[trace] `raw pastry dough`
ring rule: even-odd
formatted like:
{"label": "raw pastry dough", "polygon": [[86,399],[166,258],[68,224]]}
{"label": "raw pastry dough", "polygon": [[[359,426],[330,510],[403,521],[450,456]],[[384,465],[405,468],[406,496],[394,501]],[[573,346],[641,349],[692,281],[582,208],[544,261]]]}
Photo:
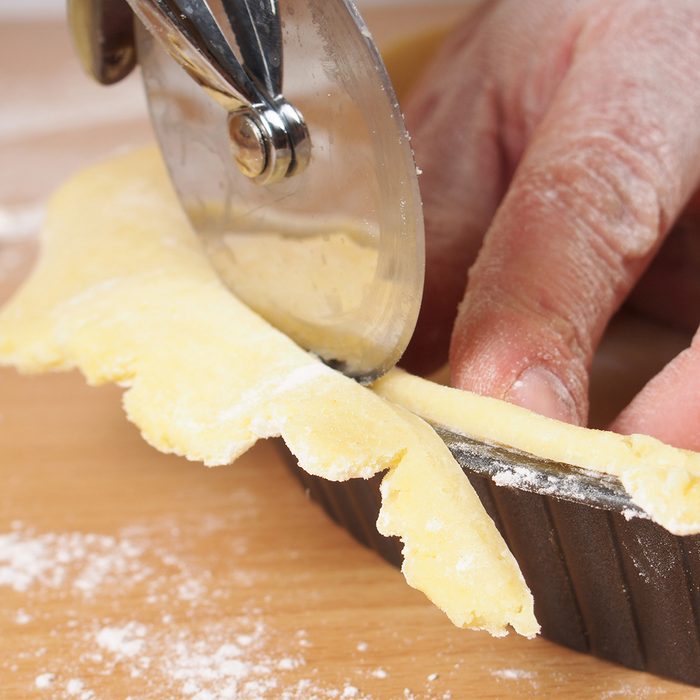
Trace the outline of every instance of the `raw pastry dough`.
{"label": "raw pastry dough", "polygon": [[91,383],[116,382],[127,388],[122,399],[128,416],[141,430],[146,440],[158,449],[212,465],[228,464],[260,438],[280,434],[306,471],[337,481],[389,470],[382,485],[383,501],[379,524],[383,532],[396,535],[404,541],[404,571],[408,581],[437,603],[456,624],[504,634],[509,626],[530,637],[539,629],[533,613],[533,600],[516,563],[450,452],[426,423],[317,361],[235,299],[219,282],[181,212],[155,149],[148,149],[87,170],[65,185],[52,201],[45,227],[41,260],[30,279],[0,315],[0,361],[28,372],[80,368]]}
{"label": "raw pastry dough", "polygon": [[642,435],[625,436],[610,432],[579,427],[550,419],[505,402],[442,386],[396,369],[374,384],[374,390],[381,396],[404,407],[431,422],[486,442],[507,445],[540,457],[617,476],[634,501],[654,520],[676,535],[700,533],[700,454],[666,445],[654,438]]}

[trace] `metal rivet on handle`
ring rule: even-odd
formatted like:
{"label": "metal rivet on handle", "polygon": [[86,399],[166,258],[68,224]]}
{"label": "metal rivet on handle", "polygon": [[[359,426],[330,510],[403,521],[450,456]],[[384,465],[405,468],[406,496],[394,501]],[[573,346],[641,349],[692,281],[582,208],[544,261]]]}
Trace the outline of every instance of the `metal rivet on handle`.
{"label": "metal rivet on handle", "polygon": [[250,112],[243,110],[230,115],[228,125],[232,151],[237,165],[242,174],[251,179],[261,176],[264,172],[268,161],[267,144],[264,135]]}

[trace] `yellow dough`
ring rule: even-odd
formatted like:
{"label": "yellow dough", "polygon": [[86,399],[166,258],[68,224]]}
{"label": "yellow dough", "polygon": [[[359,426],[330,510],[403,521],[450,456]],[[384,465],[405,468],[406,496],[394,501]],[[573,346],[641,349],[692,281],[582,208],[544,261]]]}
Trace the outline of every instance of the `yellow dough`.
{"label": "yellow dough", "polygon": [[0,314],[0,361],[28,372],[79,368],[91,383],[117,382],[126,388],[122,401],[127,414],[152,446],[212,465],[228,464],[260,438],[281,435],[305,471],[334,480],[365,477],[386,469],[379,525],[383,532],[400,537],[405,545],[403,570],[408,581],[439,605],[455,624],[505,635],[508,625],[527,637],[538,633],[532,598],[516,563],[457,463],[431,428],[420,419],[322,364],[243,305],[220,283],[179,208],[156,150],[150,148],[87,170],[67,183],[52,200],[45,227],[41,257],[32,277]]}
{"label": "yellow dough", "polygon": [[700,533],[700,454],[668,446],[651,437],[642,435],[623,436],[612,432],[578,427],[550,419],[505,402],[442,386],[408,374],[398,369],[378,381],[373,388],[381,396],[406,408],[433,423],[485,442],[511,446],[528,453],[559,462],[617,476],[631,497],[649,516],[674,534],[682,535]]}

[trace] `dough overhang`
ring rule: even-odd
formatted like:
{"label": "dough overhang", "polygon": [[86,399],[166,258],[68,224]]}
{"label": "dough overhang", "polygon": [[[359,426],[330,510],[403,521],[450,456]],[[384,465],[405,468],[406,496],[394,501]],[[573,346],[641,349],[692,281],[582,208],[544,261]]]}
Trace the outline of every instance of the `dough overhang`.
{"label": "dough overhang", "polygon": [[616,476],[634,501],[655,521],[676,535],[700,533],[700,453],[675,448],[646,435],[623,436],[612,432],[579,427],[544,417],[522,408],[502,401],[438,385],[397,369],[374,383],[373,390],[388,400],[399,404],[432,423],[485,442],[506,445],[542,458]]}
{"label": "dough overhang", "polygon": [[146,149],[89,169],[69,181],[52,199],[44,229],[42,253],[33,275],[0,314],[0,361],[27,372],[79,368],[90,383],[118,382],[126,388],[122,400],[127,414],[153,447],[212,465],[228,464],[260,438],[281,435],[306,472],[337,480],[369,476],[386,469],[379,526],[384,533],[399,536],[405,545],[403,570],[408,581],[439,605],[456,624],[504,635],[509,626],[528,637],[538,633],[532,597],[516,563],[457,463],[431,428],[419,418],[322,364],[242,304],[220,283],[179,208],[156,150]]}

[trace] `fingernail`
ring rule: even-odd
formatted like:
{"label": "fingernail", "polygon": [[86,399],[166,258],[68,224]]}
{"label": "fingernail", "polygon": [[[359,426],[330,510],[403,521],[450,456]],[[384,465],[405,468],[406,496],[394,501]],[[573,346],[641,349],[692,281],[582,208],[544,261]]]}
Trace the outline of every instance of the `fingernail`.
{"label": "fingernail", "polygon": [[556,375],[546,368],[537,366],[526,369],[509,389],[505,396],[505,400],[531,410],[545,416],[574,424],[578,423],[578,415],[575,404],[571,395],[563,383]]}

